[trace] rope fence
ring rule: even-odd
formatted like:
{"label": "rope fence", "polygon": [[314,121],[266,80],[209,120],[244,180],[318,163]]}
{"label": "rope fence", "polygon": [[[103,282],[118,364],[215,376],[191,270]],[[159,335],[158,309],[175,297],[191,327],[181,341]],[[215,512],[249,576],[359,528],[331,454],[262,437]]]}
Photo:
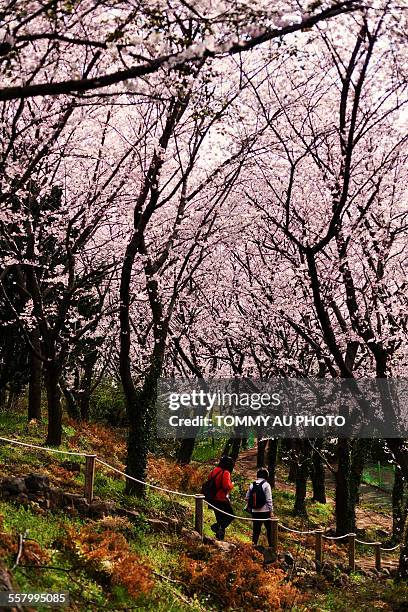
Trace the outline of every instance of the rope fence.
{"label": "rope fence", "polygon": [[280,529],[284,531],[300,535],[311,535],[315,537],[315,555],[316,569],[320,571],[323,561],[323,540],[336,541],[347,539],[348,547],[348,565],[351,570],[355,571],[356,544],[373,547],[375,551],[375,567],[379,572],[382,566],[381,553],[391,553],[400,548],[401,544],[388,548],[382,547],[381,542],[368,542],[357,539],[355,532],[337,536],[327,536],[321,529],[305,531],[293,529],[280,523],[278,517],[272,517],[268,519],[245,517],[229,513],[211,504],[203,495],[191,494],[173,490],[140,480],[112,466],[93,454],[77,451],[65,451],[22,442],[0,437],[0,442],[53,453],[85,457],[85,475],[84,496],[88,503],[91,503],[94,497],[94,488],[95,472],[97,463],[129,480],[136,482],[144,486],[170,494],[195,499],[194,525],[195,529],[203,538],[204,524],[204,504],[218,513],[231,517],[236,520],[252,522],[270,520],[272,524],[272,547],[274,554],[278,553],[279,533]]}
{"label": "rope fence", "polygon": [[251,522],[258,521],[264,522],[266,520],[265,519],[239,516],[239,515],[232,514],[218,508],[212,504],[202,496],[203,497],[203,501],[207,504],[207,506],[215,510],[220,513],[238,520]]}
{"label": "rope fence", "polygon": [[402,546],[400,545],[402,544],[397,544],[396,546],[389,548],[385,548],[381,547],[381,551],[386,552],[390,552],[394,551]]}
{"label": "rope fence", "polygon": [[284,530],[289,532],[298,534],[303,535],[308,535],[313,534],[316,532],[314,531],[302,531],[294,529],[288,527],[283,525],[284,524],[279,524],[280,527]]}
{"label": "rope fence", "polygon": [[126,479],[131,480],[145,486],[171,494],[175,494],[181,496],[193,498],[197,496],[194,494],[190,494],[178,491],[176,491],[155,485],[138,479],[129,475],[122,471],[108,464],[102,460],[95,456],[95,461],[100,464],[121,475],[125,477]]}
{"label": "rope fence", "polygon": [[54,449],[37,445],[30,444],[18,441],[0,437],[0,441],[13,445],[16,445],[36,449],[53,453],[72,455],[86,457],[88,453],[76,451],[65,451],[57,449]]}
{"label": "rope fence", "polygon": [[335,536],[329,536],[323,535],[324,539],[333,541],[340,540],[346,538],[350,535],[353,535],[351,534],[343,534],[345,535]]}

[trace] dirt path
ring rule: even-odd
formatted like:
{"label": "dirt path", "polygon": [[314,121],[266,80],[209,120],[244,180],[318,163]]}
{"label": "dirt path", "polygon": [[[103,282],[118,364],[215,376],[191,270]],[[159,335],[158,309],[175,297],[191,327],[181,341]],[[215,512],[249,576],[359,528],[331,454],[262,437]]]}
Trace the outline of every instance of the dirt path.
{"label": "dirt path", "polygon": [[[368,529],[374,527],[390,533],[392,529],[391,506],[391,494],[380,490],[364,483],[361,487],[361,494],[360,499],[362,506],[358,507],[356,512],[358,529]],[[256,472],[256,459],[257,453],[255,448],[241,453],[236,463],[236,471],[250,480],[253,479]],[[357,567],[362,570],[372,570],[374,562],[373,549],[365,547],[365,552],[363,555],[359,552],[356,559]],[[396,569],[398,565],[398,555],[394,553],[390,554],[383,553],[382,558],[382,567],[386,568],[390,571]],[[326,479],[327,495],[327,501],[334,505],[334,495],[335,481],[332,473],[328,470]],[[289,491],[294,492],[294,485],[285,481],[285,480],[277,475],[276,482],[276,489],[283,491]],[[366,505],[371,506],[368,509]]]}
{"label": "dirt path", "polygon": [[[391,512],[391,494],[366,484],[361,484],[361,495],[360,499],[363,506],[357,507],[357,525],[359,529],[366,529],[374,526],[385,531],[390,531],[392,528],[392,519],[389,513]],[[236,471],[244,476],[249,480],[253,479],[256,472],[256,457],[257,455],[256,448],[241,452],[236,463]],[[334,503],[334,492],[335,484],[333,474],[327,470],[326,477],[327,497],[329,503]],[[276,479],[276,485],[279,490],[294,492],[294,485],[287,482],[278,475]]]}

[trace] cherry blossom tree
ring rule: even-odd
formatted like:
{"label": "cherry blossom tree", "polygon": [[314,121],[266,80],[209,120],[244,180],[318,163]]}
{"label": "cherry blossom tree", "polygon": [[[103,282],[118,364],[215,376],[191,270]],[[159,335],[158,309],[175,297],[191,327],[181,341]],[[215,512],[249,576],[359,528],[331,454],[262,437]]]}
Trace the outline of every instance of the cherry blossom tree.
{"label": "cherry blossom tree", "polygon": [[201,0],[192,4],[184,0],[156,0],[148,4],[135,0],[65,2],[61,0],[42,1],[2,0],[0,7],[0,20],[2,27],[0,54],[4,68],[5,84],[0,90],[0,101],[40,96],[79,93],[117,85],[133,89],[133,79],[141,79],[160,70],[163,76],[188,65],[200,64],[203,60],[229,54],[238,54],[269,41],[275,41],[288,34],[309,28],[321,22],[358,9],[360,3],[352,0],[339,0],[327,3],[307,2],[302,6],[297,2],[288,0],[271,8],[270,3],[260,0],[249,2]]}
{"label": "cherry blossom tree", "polygon": [[[118,164],[109,169],[107,158],[102,165],[101,150],[105,144],[108,121],[104,119],[102,123],[102,135],[97,139],[93,153],[85,152],[89,135],[85,132],[79,135],[73,106],[55,109],[44,103],[49,115],[44,112],[45,108],[16,109],[12,125],[4,124],[3,130],[10,136],[3,141],[3,169],[1,233],[3,279],[11,276],[22,302],[22,310],[15,309],[15,296],[9,293],[6,282],[2,282],[2,299],[18,325],[31,354],[31,366],[30,405],[36,402],[36,410],[31,409],[31,416],[39,416],[38,409],[42,363],[45,375],[48,409],[48,443],[58,445],[61,440],[61,417],[60,386],[62,371],[66,363],[71,346],[94,333],[97,322],[103,314],[103,306],[108,290],[107,280],[117,261],[109,255],[104,247],[116,233],[106,235],[106,223],[113,220],[112,200],[125,182],[118,175]],[[57,118],[55,126],[50,127],[49,120],[53,110]],[[47,144],[35,153],[38,138]]]}
{"label": "cherry blossom tree", "polygon": [[[404,43],[406,18],[396,3],[380,0],[367,4],[349,1],[301,3],[287,0],[278,3],[166,0],[148,2],[116,0],[42,1],[0,0],[1,139],[0,160],[0,316],[9,336],[0,348],[2,364],[9,344],[20,334],[19,357],[15,364],[19,374],[12,381],[10,359],[1,373],[6,385],[21,388],[29,378],[30,416],[39,416],[41,380],[45,375],[49,418],[48,444],[61,443],[62,391],[70,413],[88,418],[90,394],[107,371],[123,384],[129,429],[127,472],[144,481],[149,450],[153,449],[158,379],[162,373],[209,379],[216,377],[312,377],[345,379],[403,377],[406,371],[406,174],[407,144],[406,127],[407,81]],[[296,512],[305,514],[306,482],[311,474],[316,498],[324,500],[324,464],[335,473],[337,532],[354,531],[360,481],[370,441],[339,439],[334,466],[323,441],[301,440],[288,442],[296,462]],[[402,478],[408,479],[408,457],[404,440],[388,439],[384,443]],[[401,577],[408,576],[408,528],[399,564]],[[188,462],[195,446],[192,438],[180,447],[179,460]],[[142,494],[143,489],[128,480],[127,491]],[[276,443],[270,444],[270,465],[276,460]],[[241,440],[229,444],[237,454]]]}
{"label": "cherry blossom tree", "polygon": [[[311,86],[314,80],[310,75],[297,77],[296,71],[289,76],[299,101],[298,112],[285,112],[289,133],[276,121],[270,123],[272,133],[281,146],[281,154],[275,166],[259,161],[259,178],[264,180],[266,196],[257,189],[247,193],[254,206],[264,214],[270,243],[284,257],[297,252],[298,272],[309,291],[311,308],[324,342],[323,347],[338,374],[346,378],[371,375],[382,378],[403,373],[394,360],[405,343],[404,257],[401,236],[405,229],[405,211],[401,203],[406,197],[405,182],[400,173],[405,165],[406,139],[402,121],[406,100],[405,79],[399,77],[404,55],[396,55],[387,30],[390,18],[386,11],[374,19],[368,14],[356,24],[354,50],[350,53],[325,31],[321,38],[329,51],[327,71],[336,70],[340,88],[330,86],[318,71],[314,93],[302,94],[302,88]],[[355,523],[354,512],[367,444],[365,440],[339,440],[336,501],[339,533],[351,530]],[[406,453],[401,441],[389,439],[387,443],[397,462],[406,473]],[[259,91],[254,91],[265,118],[269,121],[269,103]],[[271,80],[274,103],[283,99],[281,92]],[[305,71],[305,51],[297,70]],[[333,122],[333,109],[338,104],[338,119]],[[310,202],[319,202],[319,208],[310,207]],[[400,41],[397,35],[395,45],[398,50]],[[285,168],[287,179],[281,179]]]}

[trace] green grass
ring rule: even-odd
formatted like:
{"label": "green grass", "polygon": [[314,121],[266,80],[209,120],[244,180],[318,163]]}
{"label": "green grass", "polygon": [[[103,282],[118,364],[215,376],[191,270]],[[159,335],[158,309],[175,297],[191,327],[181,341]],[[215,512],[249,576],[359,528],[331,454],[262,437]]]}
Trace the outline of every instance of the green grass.
{"label": "green grass", "polygon": [[328,593],[322,594],[316,593],[314,601],[310,602],[308,609],[312,611],[321,612],[344,612],[344,610],[352,612],[373,612],[373,610],[389,610],[402,611],[407,609],[406,605],[408,600],[408,584],[398,584],[393,580],[371,580],[356,574],[352,574],[349,585],[345,588],[331,588]]}
{"label": "green grass", "polygon": [[[163,575],[163,579],[157,578],[155,585],[148,595],[136,599],[131,597],[123,587],[115,586],[108,587],[90,572],[73,566],[71,559],[59,542],[69,526],[78,529],[87,521],[72,517],[60,512],[41,513],[34,504],[28,507],[16,506],[8,502],[0,502],[0,515],[4,517],[2,530],[13,534],[17,541],[18,534],[24,534],[35,541],[50,553],[50,562],[40,569],[17,567],[13,570],[14,579],[20,591],[69,591],[74,603],[71,609],[82,612],[94,612],[104,609],[127,609],[157,612],[197,610],[203,609],[197,601],[187,599],[179,585],[166,580],[179,564],[178,553],[162,547],[162,539],[168,540],[168,535],[150,533],[144,516],[153,514],[164,518],[180,512],[180,505],[191,511],[193,504],[185,499],[175,507],[174,500],[149,489],[145,499],[138,500],[124,493],[124,480],[106,472],[100,466],[96,472],[94,492],[96,496],[129,508],[137,507],[141,519],[127,529],[126,535],[130,548],[136,553],[148,558],[157,573]],[[84,463],[82,459],[63,454],[51,455],[45,451],[31,451],[24,447],[0,444],[0,465],[5,474],[25,475],[30,472],[43,471],[68,459]],[[44,444],[47,427],[46,421],[33,425],[28,425],[25,414],[0,412],[0,435],[40,445]],[[72,425],[63,424],[63,442],[60,448],[68,450],[69,439],[77,433]],[[84,475],[82,471],[72,479],[78,489],[82,490],[84,483]],[[89,441],[84,436],[77,441],[83,450],[88,448]],[[6,559],[8,567],[13,567],[15,558]],[[71,489],[67,483],[65,490]],[[39,607],[39,611],[47,609]]]}
{"label": "green grass", "polygon": [[[40,422],[33,424],[28,424],[26,415],[20,412],[10,413],[4,411],[0,411],[0,435],[4,437],[38,445],[43,445],[47,435],[47,419],[45,418]],[[25,463],[31,462],[35,465],[40,457],[42,461],[47,461],[51,463],[52,459],[47,451],[31,450],[28,448],[16,445],[0,444],[0,460],[9,458],[11,455],[19,460],[24,459]],[[74,427],[63,424],[63,436],[62,443],[58,450],[65,451],[73,450],[66,444],[76,433]],[[60,461],[68,459],[78,461],[83,461],[82,457],[72,457],[72,455],[58,454]],[[14,449],[12,455],[10,449]]]}
{"label": "green grass", "polygon": [[207,439],[198,441],[195,446],[193,454],[193,461],[204,462],[210,461],[214,459],[218,459],[221,455],[226,442],[226,438],[215,438],[213,439]]}
{"label": "green grass", "polygon": [[[143,501],[124,494],[124,479],[98,465],[95,480],[95,495],[124,507],[137,509],[140,518],[123,532],[132,551],[149,560],[155,572],[155,585],[146,596],[136,599],[131,597],[123,587],[108,585],[97,575],[87,569],[75,567],[73,560],[60,544],[61,538],[68,526],[78,529],[87,521],[58,512],[41,513],[34,507],[18,507],[6,502],[0,502],[0,513],[4,518],[4,529],[17,536],[28,531],[28,537],[33,539],[50,552],[49,566],[36,570],[18,567],[13,572],[20,590],[65,590],[72,594],[74,604],[71,609],[80,612],[127,609],[160,612],[210,609],[204,597],[196,599],[186,598],[186,588],[173,579],[178,576],[183,550],[181,539],[170,534],[155,534],[150,531],[147,520],[150,515],[163,519],[177,515],[184,508],[187,513],[185,525],[192,526],[193,499],[167,496],[149,488]],[[353,611],[371,611],[377,598],[391,606],[408,598],[407,588],[399,587],[390,580],[375,583],[356,573],[351,578],[347,592],[327,584],[321,592],[310,587],[314,597],[304,610],[341,612],[346,608]],[[282,523],[291,528],[306,530],[327,527],[333,520],[333,505],[307,502],[308,518],[293,517],[294,493],[290,490],[277,488],[273,492],[275,511]],[[44,451],[36,451],[0,444],[0,474],[26,474],[32,471],[43,471],[58,465],[65,459],[78,460],[68,455],[51,455]],[[42,445],[46,435],[46,423],[29,426],[24,415],[1,413],[0,418],[0,430],[5,437],[15,438]],[[303,557],[313,558],[313,545],[301,537],[297,539],[280,532],[280,551],[291,551],[297,560]],[[221,453],[226,440],[205,440],[197,445],[193,459],[198,462],[213,462]],[[250,517],[244,511],[244,498],[249,483],[247,478],[234,472],[233,479],[235,485],[231,498],[235,514]],[[252,522],[235,520],[227,530],[227,541],[251,542]],[[90,448],[90,442],[85,435],[78,439],[75,426],[64,425],[62,449],[68,449],[69,439],[76,435],[76,443],[83,449]],[[64,489],[83,491],[84,477],[83,471],[73,476],[71,484],[63,482]],[[214,521],[213,511],[205,507],[204,535],[213,536],[210,526]],[[15,558],[6,561],[9,568],[14,564]],[[267,544],[264,532],[259,543]],[[367,539],[375,539],[375,534],[367,533]]]}
{"label": "green grass", "polygon": [[[221,437],[216,437],[214,438],[208,438],[197,441],[193,452],[193,461],[202,462],[204,463],[219,459],[227,441],[227,438]],[[248,440],[247,447],[249,449],[253,448],[255,444],[254,436],[251,434]]]}
{"label": "green grass", "polygon": [[362,480],[363,482],[383,489],[390,492],[392,491],[393,484],[394,478],[394,466],[388,465],[372,465],[366,467],[363,471]]}
{"label": "green grass", "polygon": [[[16,535],[25,533],[27,538],[34,540],[50,553],[50,562],[38,569],[17,566],[12,573],[20,591],[68,591],[74,603],[71,609],[83,612],[95,612],[102,609],[115,610],[122,608],[130,608],[134,610],[156,610],[163,612],[170,610],[183,611],[201,609],[199,603],[193,601],[186,603],[181,587],[165,579],[177,570],[179,563],[177,552],[173,552],[172,545],[181,544],[174,536],[166,536],[166,547],[162,543],[163,535],[149,533],[147,526],[142,524],[132,525],[126,530],[126,536],[133,551],[148,559],[157,574],[163,576],[148,595],[138,598],[130,597],[124,588],[115,586],[110,589],[109,601],[107,597],[106,586],[93,572],[73,566],[72,561],[60,543],[68,527],[78,530],[86,521],[56,512],[43,515],[36,512],[35,508],[17,507],[7,502],[0,502],[0,515],[4,517],[2,530]],[[9,568],[13,565],[15,558],[6,559]],[[49,608],[37,607],[40,612]]]}
{"label": "green grass", "polygon": [[[28,537],[35,540],[41,545],[46,547],[51,545],[61,534],[62,526],[67,519],[66,515],[62,511],[58,512],[48,513],[43,515],[35,513],[29,508],[22,506],[18,506],[5,502],[0,502],[0,513],[4,518],[3,524],[6,530],[10,532],[12,531],[22,534],[28,530]],[[78,526],[84,522],[71,517],[69,520],[70,524]]]}
{"label": "green grass", "polygon": [[[27,508],[0,501],[0,514],[4,517],[3,530],[16,535],[25,533],[27,538],[35,541],[50,553],[50,561],[45,566],[38,569],[17,566],[12,573],[20,591],[68,591],[75,600],[79,600],[83,610],[95,610],[95,605],[102,605],[105,598],[102,587],[83,571],[77,572],[72,568],[69,559],[59,548],[57,543],[65,532],[68,525],[78,530],[83,522],[79,519],[69,518],[61,512],[57,513],[38,514],[34,508]],[[39,612],[50,608],[38,607]],[[15,560],[9,559],[9,567]]]}

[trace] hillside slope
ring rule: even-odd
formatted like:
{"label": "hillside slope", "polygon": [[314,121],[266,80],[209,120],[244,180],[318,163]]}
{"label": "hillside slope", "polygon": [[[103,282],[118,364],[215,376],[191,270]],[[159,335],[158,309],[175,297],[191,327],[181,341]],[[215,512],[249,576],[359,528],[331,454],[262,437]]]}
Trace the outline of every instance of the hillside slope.
{"label": "hillside slope", "polygon": [[[404,586],[395,586],[388,570],[376,575],[372,568],[372,558],[359,557],[363,572],[350,574],[341,570],[346,564],[345,546],[326,545],[325,564],[321,575],[315,573],[313,558],[313,539],[294,534],[281,534],[279,560],[264,566],[264,555],[250,546],[250,524],[234,521],[228,533],[226,543],[220,544],[213,540],[210,528],[212,513],[206,510],[203,543],[193,529],[193,498],[173,496],[150,488],[142,501],[126,496],[122,477],[102,466],[97,467],[95,482],[96,500],[89,507],[83,498],[84,483],[83,458],[0,444],[0,556],[4,562],[0,570],[0,588],[6,588],[8,580],[19,591],[67,591],[70,595],[69,611],[92,612],[103,608],[111,610],[292,610],[343,610],[346,602],[349,610],[402,610],[408,592]],[[95,453],[116,469],[123,469],[125,453],[124,432],[98,425],[80,425],[70,422],[65,424],[63,451],[79,450]],[[197,493],[208,469],[204,463],[181,468],[165,457],[151,456],[149,466],[149,482],[181,492]],[[275,499],[276,512],[284,524],[297,528],[329,527],[332,521],[332,505],[309,504],[309,518],[307,524],[292,516],[293,490],[279,478]],[[22,417],[1,417],[1,436],[36,444],[43,440],[43,426],[36,423],[26,425]],[[243,492],[251,475],[252,464],[250,453],[241,457],[234,479],[236,484],[233,500],[237,513],[241,513]]]}

